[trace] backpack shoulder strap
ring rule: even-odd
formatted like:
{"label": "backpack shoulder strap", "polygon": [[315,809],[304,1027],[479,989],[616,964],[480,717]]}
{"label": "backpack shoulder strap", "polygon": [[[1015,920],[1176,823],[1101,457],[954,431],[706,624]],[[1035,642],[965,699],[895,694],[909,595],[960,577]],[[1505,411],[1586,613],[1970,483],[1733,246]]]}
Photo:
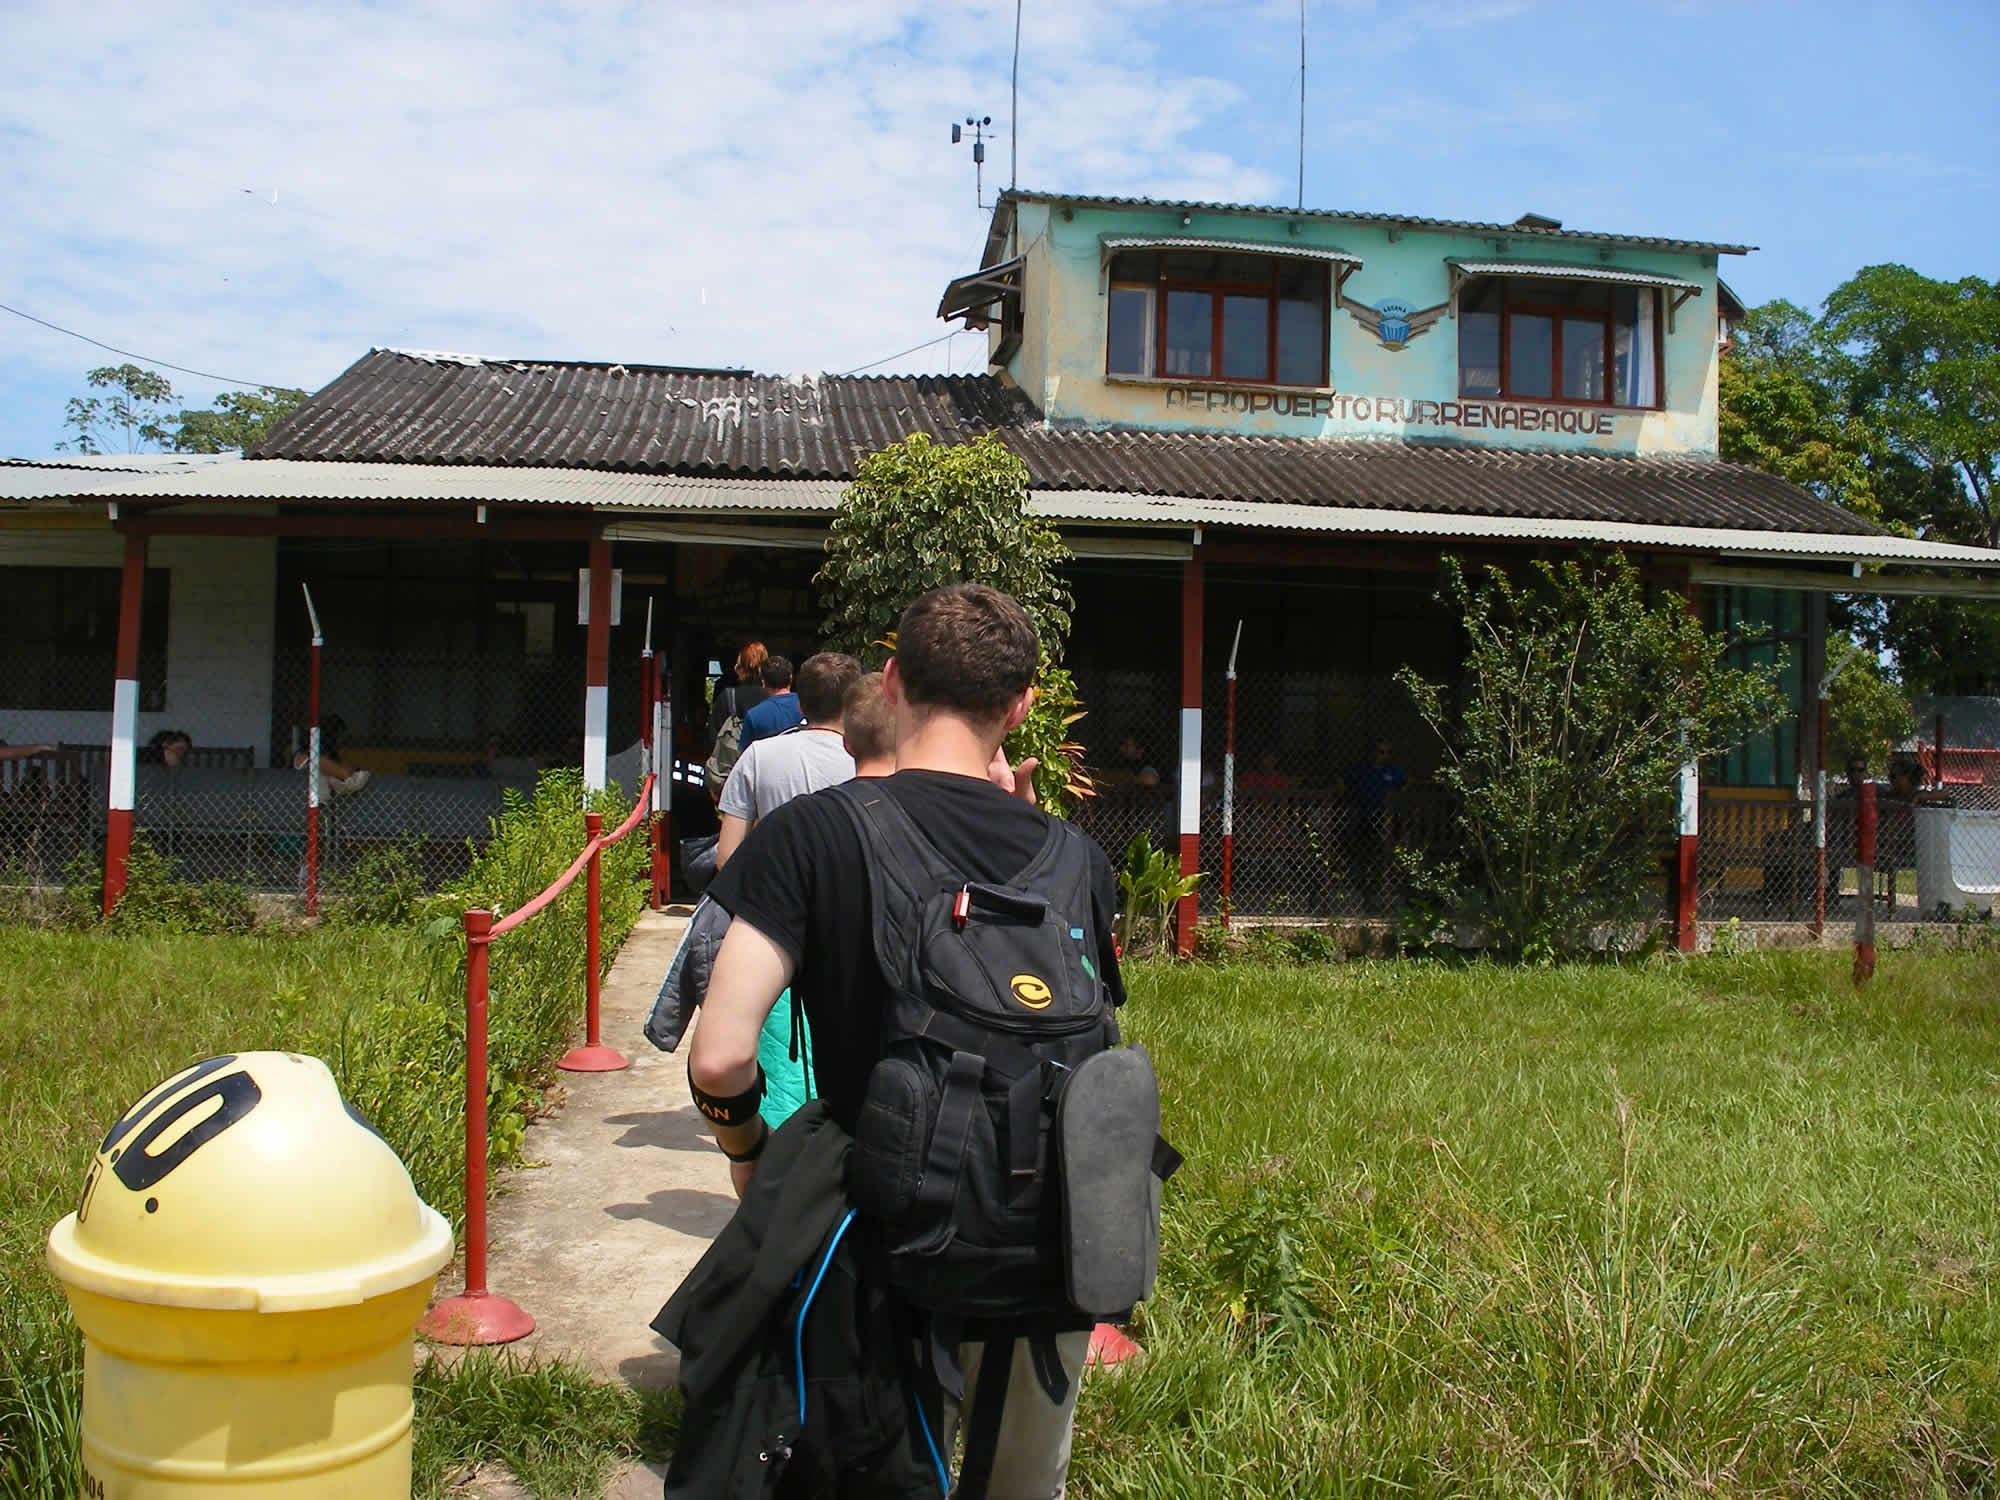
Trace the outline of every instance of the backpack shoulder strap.
{"label": "backpack shoulder strap", "polygon": [[903,808],[878,785],[858,779],[827,788],[823,795],[835,798],[851,818],[862,848],[874,913],[874,948],[883,975],[902,995],[921,996],[923,987],[919,971],[921,940],[919,929],[925,895],[961,878]]}

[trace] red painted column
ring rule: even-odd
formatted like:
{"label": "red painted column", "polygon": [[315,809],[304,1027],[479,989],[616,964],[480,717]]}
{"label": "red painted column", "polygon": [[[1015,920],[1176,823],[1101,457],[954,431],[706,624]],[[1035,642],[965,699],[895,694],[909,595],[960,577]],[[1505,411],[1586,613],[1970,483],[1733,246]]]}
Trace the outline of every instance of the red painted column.
{"label": "red painted column", "polygon": [[[1676,945],[1681,952],[1694,953],[1698,946],[1698,908],[1699,765],[1690,759],[1681,768],[1679,776],[1679,802],[1675,926]],[[1698,610],[1696,588],[1690,576],[1684,587],[1686,607],[1692,616]]]}
{"label": "red painted column", "polygon": [[600,539],[589,544],[589,564],[583,776],[585,791],[601,791],[607,783],[609,648],[611,584],[610,542]]}
{"label": "red painted column", "polygon": [[114,668],[115,680],[109,764],[106,837],[102,909],[108,917],[122,898],[126,887],[133,831],[140,634],[147,542],[145,534],[134,532],[126,535],[121,578],[120,608]]}
{"label": "red painted column", "polygon": [[1857,986],[1873,978],[1876,962],[1874,910],[1878,815],[1875,784],[1865,780],[1857,790],[1857,905],[1855,927],[1856,947],[1852,979]]}
{"label": "red painted column", "polygon": [[[1182,595],[1182,682],[1180,723],[1179,818],[1180,869],[1184,877],[1193,875],[1200,869],[1200,832],[1202,677],[1204,613],[1204,577],[1199,532],[1193,550],[1184,565]],[[1177,907],[1177,952],[1183,957],[1193,955],[1198,917],[1198,896],[1192,894],[1182,897]]]}

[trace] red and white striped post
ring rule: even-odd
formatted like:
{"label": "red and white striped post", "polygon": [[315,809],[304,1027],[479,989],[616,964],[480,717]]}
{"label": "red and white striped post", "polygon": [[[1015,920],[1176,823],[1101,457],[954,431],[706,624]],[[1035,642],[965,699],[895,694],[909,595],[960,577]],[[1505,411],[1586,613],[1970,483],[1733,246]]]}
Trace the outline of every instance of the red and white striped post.
{"label": "red and white striped post", "polygon": [[1691,760],[1682,765],[1679,775],[1679,804],[1675,927],[1678,950],[1685,953],[1695,952],[1698,945],[1698,914],[1697,903],[1700,781],[1698,763]]}
{"label": "red and white striped post", "polygon": [[[1199,530],[1183,570],[1182,609],[1182,704],[1180,716],[1179,821],[1180,868],[1183,878],[1192,876],[1200,869],[1200,803],[1204,582]],[[1195,948],[1199,897],[1192,892],[1180,899],[1177,909],[1177,952],[1182,957],[1192,956]]]}
{"label": "red and white striped post", "polygon": [[1857,790],[1857,912],[1855,924],[1855,954],[1852,980],[1858,986],[1872,978],[1875,970],[1876,950],[1874,924],[1874,870],[1877,840],[1877,808],[1875,784],[1864,780]]}
{"label": "red and white striped post", "polygon": [[1828,891],[1827,819],[1828,815],[1828,776],[1826,762],[1828,731],[1828,712],[1827,679],[1823,673],[1817,697],[1814,806],[1815,848],[1815,892],[1813,933],[1816,940],[1824,937]]}
{"label": "red and white striped post", "polygon": [[1243,622],[1240,618],[1235,631],[1226,671],[1226,722],[1221,815],[1222,821],[1222,873],[1221,922],[1225,931],[1229,929],[1233,899],[1233,811],[1235,776],[1237,679],[1236,666]]}
{"label": "red and white striped post", "polygon": [[323,634],[307,584],[301,582],[311,626],[306,775],[308,793],[305,842],[305,914],[311,918],[318,913],[318,892],[321,728],[320,696]]}
{"label": "red and white striped post", "polygon": [[594,811],[585,814],[589,858],[586,868],[586,1043],[566,1053],[557,1066],[570,1072],[603,1072],[623,1070],[630,1065],[624,1054],[602,1043],[600,1032],[601,901],[601,851],[604,842],[602,814]]}
{"label": "red and white striped post", "polygon": [[419,1325],[419,1332],[430,1341],[460,1345],[490,1345],[515,1341],[535,1331],[534,1319],[509,1298],[492,1294],[487,1287],[487,1069],[488,975],[493,919],[491,911],[467,910],[463,918],[467,942],[465,1228],[465,1292],[434,1304]]}
{"label": "red and white striped post", "polygon": [[110,749],[102,910],[106,918],[115,910],[127,887],[135,800],[139,651],[147,539],[143,532],[126,534],[121,577],[120,610],[116,642],[114,698]]}
{"label": "red and white striped post", "polygon": [[649,596],[642,660],[642,691],[643,733],[647,749],[647,766],[654,779],[648,811],[653,816],[648,828],[650,905],[656,911],[669,899],[670,866],[667,859],[673,761],[670,728],[670,707],[664,688],[664,674],[652,647],[653,599]]}
{"label": "red and white striped post", "polygon": [[586,691],[584,714],[583,784],[586,792],[600,791],[606,786],[608,747],[609,638],[611,606],[610,542],[600,539],[590,542],[587,592]]}

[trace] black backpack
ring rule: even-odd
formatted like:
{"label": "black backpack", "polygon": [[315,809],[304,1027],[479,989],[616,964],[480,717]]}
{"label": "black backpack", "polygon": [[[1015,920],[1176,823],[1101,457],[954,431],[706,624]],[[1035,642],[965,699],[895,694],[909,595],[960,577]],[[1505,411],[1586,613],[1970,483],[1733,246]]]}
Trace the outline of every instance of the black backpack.
{"label": "black backpack", "polygon": [[848,1194],[883,1257],[888,1283],[942,1328],[987,1323],[1040,1333],[1120,1318],[1151,1291],[1157,1260],[1160,1184],[1180,1160],[1159,1137],[1158,1089],[1144,1048],[1120,1046],[1114,1006],[1097,968],[1088,842],[1078,830],[1053,818],[1036,858],[1008,884],[973,883],[954,870],[882,784],[858,780],[830,790],[852,813],[865,852],[874,913],[876,958],[890,989],[883,1011],[881,1055],[870,1076],[847,1169]]}

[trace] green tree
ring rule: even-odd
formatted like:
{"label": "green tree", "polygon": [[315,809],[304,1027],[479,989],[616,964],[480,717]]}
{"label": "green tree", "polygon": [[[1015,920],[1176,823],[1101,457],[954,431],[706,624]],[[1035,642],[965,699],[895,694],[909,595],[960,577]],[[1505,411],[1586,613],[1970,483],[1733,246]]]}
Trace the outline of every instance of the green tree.
{"label": "green tree", "polygon": [[1827,641],[1828,701],[1828,771],[1839,771],[1854,755],[1865,759],[1872,774],[1885,775],[1889,755],[1896,743],[1911,734],[1915,727],[1912,705],[1893,676],[1882,671],[1875,654],[1846,636],[1835,633]]}
{"label": "green tree", "polygon": [[1396,675],[1445,751],[1438,778],[1460,801],[1463,859],[1422,872],[1423,882],[1485,930],[1491,948],[1518,957],[1555,957],[1587,950],[1599,928],[1639,919],[1672,823],[1681,764],[1721,754],[1777,720],[1784,708],[1775,666],[1739,670],[1726,665],[1727,639],[1702,627],[1677,595],[1649,601],[1633,565],[1616,552],[1607,557],[1537,564],[1526,581],[1491,568],[1475,583],[1455,558],[1446,558],[1442,599],[1458,610],[1468,644],[1463,679],[1457,691],[1404,668]]}
{"label": "green tree", "polygon": [[129,363],[116,367],[98,367],[85,372],[88,386],[107,395],[70,397],[63,421],[73,437],[56,445],[58,450],[92,454],[103,453],[107,438],[122,443],[122,452],[140,452],[145,445],[165,446],[169,437],[164,424],[175,396],[169,380],[157,373]]}
{"label": "green tree", "polygon": [[91,389],[108,391],[107,395],[70,398],[63,422],[73,436],[56,445],[57,450],[96,454],[106,451],[106,441],[115,439],[128,454],[152,449],[205,454],[250,450],[307,398],[301,389],[270,387],[220,393],[210,408],[175,408],[177,397],[167,377],[130,363],[87,370],[85,378]]}
{"label": "green tree", "polygon": [[1852,411],[1870,423],[1894,451],[1942,483],[1923,489],[1932,500],[1955,499],[1957,504],[1920,517],[1898,517],[1918,524],[1922,534],[2000,547],[2000,496],[1995,495],[1996,463],[2000,463],[2000,287],[1974,276],[1951,282],[1933,280],[1899,264],[1866,267],[1830,294],[1825,305],[1824,338],[1840,355],[1839,376]]}
{"label": "green tree", "polygon": [[904,606],[925,590],[962,581],[980,581],[1010,594],[1026,608],[1040,635],[1043,658],[1036,705],[1027,723],[1008,742],[1011,756],[1038,756],[1037,789],[1044,806],[1056,812],[1089,788],[1067,728],[1081,715],[1073,683],[1060,664],[1074,600],[1059,571],[1071,557],[1055,527],[1028,511],[1028,474],[1022,461],[990,435],[965,445],[944,446],[920,432],[865,458],[841,499],[816,580],[828,613],[823,630],[828,648],[851,652],[872,666],[887,658],[889,637]]}
{"label": "green tree", "polygon": [[171,437],[171,448],[181,452],[212,454],[233,450],[247,452],[264,439],[274,427],[307,399],[307,391],[294,388],[260,387],[253,391],[224,392],[216,397],[212,409],[182,409]]}
{"label": "green tree", "polygon": [[1880,517],[1870,460],[1878,451],[1878,438],[1865,421],[1845,409],[1840,390],[1829,377],[1829,361],[1816,324],[1804,310],[1786,301],[1772,301],[1748,312],[1719,368],[1719,449],[1724,460],[1751,465],[1783,477],[1834,503],[1871,519]]}

